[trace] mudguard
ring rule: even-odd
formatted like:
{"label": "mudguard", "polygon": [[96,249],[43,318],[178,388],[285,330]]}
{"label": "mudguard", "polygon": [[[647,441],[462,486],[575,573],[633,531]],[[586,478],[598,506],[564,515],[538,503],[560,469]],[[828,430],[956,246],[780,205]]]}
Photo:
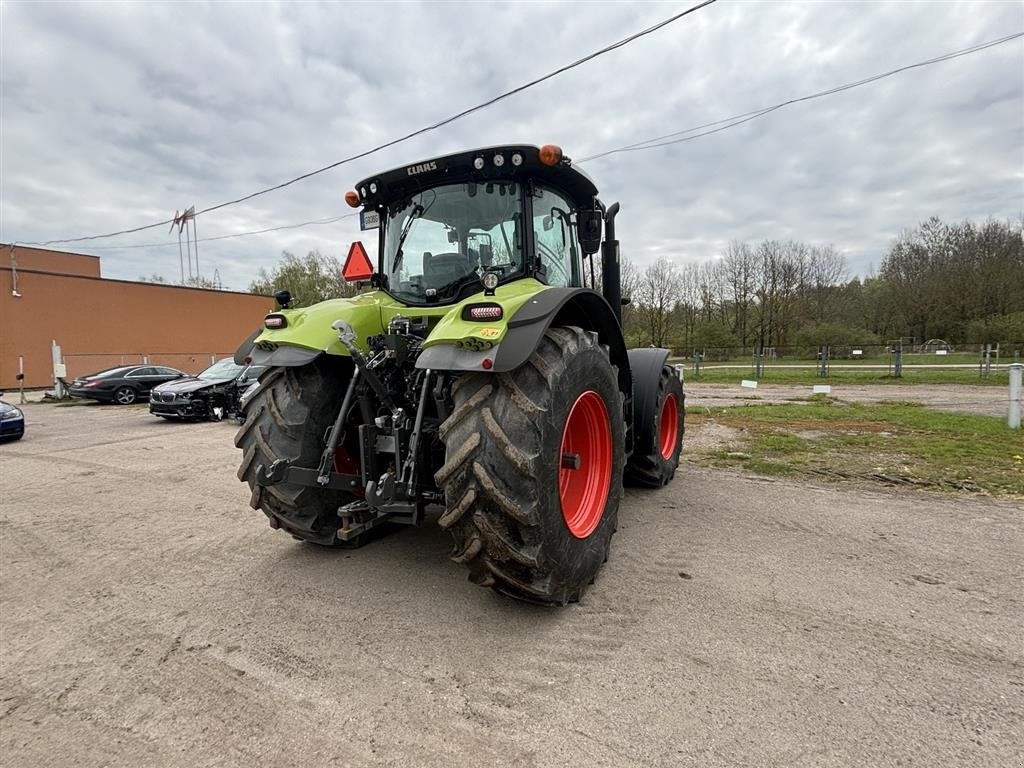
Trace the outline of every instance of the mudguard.
{"label": "mudguard", "polygon": [[451,344],[438,344],[424,348],[415,365],[420,368],[500,373],[509,372],[524,364],[539,345],[546,330],[553,325],[572,325],[596,332],[601,344],[607,345],[612,363],[617,366],[620,390],[627,395],[631,392],[630,362],[620,328],[608,304],[600,294],[587,288],[547,288],[536,293],[526,300],[508,320],[499,341],[486,350],[460,348]]}
{"label": "mudguard", "polygon": [[657,407],[658,389],[661,375],[670,351],[663,348],[637,348],[628,350],[628,355],[632,372],[633,398],[633,418],[635,450],[642,454],[651,450],[657,437],[654,431],[658,420]]}

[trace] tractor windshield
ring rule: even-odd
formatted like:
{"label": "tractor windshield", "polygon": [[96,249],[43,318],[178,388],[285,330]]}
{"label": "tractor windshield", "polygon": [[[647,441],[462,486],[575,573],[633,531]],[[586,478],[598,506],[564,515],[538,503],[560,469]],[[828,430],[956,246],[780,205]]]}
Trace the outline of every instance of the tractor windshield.
{"label": "tractor windshield", "polygon": [[383,264],[389,292],[397,298],[412,303],[444,302],[456,298],[463,286],[478,281],[483,271],[497,271],[503,280],[523,271],[521,186],[513,182],[496,181],[483,183],[472,182],[447,185],[426,189],[390,208],[385,226]]}

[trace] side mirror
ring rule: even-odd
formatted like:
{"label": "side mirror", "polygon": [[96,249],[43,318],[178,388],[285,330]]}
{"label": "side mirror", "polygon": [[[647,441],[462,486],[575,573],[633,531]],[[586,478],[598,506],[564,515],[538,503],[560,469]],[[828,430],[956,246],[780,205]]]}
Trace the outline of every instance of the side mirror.
{"label": "side mirror", "polygon": [[602,212],[598,209],[581,209],[577,211],[577,220],[578,238],[583,252],[588,255],[594,254],[600,249],[602,229]]}

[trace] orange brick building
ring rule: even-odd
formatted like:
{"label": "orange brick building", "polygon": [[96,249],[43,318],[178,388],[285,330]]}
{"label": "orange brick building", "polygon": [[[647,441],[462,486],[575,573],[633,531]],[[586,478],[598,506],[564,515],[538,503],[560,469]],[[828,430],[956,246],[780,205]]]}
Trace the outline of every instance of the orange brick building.
{"label": "orange brick building", "polygon": [[87,255],[0,244],[0,390],[12,390],[18,386],[19,355],[24,366],[25,387],[45,387],[53,385],[51,345],[54,340],[61,348],[69,379],[117,365],[146,362],[196,373],[209,365],[212,358],[231,355],[241,341],[260,325],[263,316],[275,306],[271,296],[104,279],[101,275],[99,258]]}

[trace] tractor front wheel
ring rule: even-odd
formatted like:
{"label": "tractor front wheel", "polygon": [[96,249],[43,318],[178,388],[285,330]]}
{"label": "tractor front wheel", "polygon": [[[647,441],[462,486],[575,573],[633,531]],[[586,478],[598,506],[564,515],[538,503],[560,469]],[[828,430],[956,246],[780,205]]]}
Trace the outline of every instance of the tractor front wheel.
{"label": "tractor front wheel", "polygon": [[446,448],[446,461],[434,478],[445,494],[446,510],[438,522],[452,533],[455,543],[453,559],[468,566],[472,581],[525,601],[563,605],[577,600],[607,558],[622,493],[624,426],[617,370],[594,335],[575,327],[550,328],[527,364],[507,374],[472,374],[458,379],[453,387],[454,410],[439,429]]}

